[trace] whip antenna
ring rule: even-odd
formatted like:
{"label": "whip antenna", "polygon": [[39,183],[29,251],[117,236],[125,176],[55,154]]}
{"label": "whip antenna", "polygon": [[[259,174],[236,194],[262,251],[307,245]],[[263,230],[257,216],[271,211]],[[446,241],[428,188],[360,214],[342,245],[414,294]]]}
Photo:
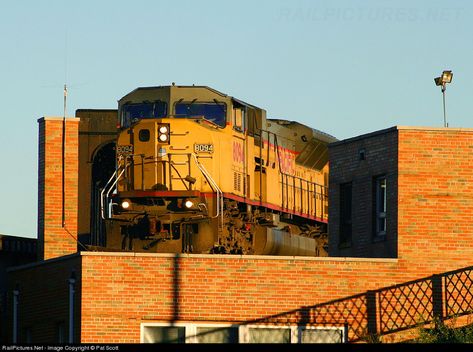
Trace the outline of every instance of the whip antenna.
{"label": "whip antenna", "polygon": [[66,136],[66,126],[67,104],[67,30],[65,36],[65,66],[64,89],[63,93],[64,101],[64,108],[62,128],[62,226],[64,229],[66,224],[65,217],[65,158]]}

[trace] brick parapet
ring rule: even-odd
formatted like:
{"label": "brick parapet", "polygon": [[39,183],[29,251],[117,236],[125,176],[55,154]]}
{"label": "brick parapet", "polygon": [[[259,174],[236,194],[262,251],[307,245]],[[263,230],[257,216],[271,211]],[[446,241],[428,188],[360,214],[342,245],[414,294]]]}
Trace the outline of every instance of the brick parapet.
{"label": "brick parapet", "polygon": [[180,322],[185,321],[246,323],[308,306],[351,295],[394,283],[401,278],[396,269],[398,260],[351,260],[344,257],[326,260],[316,260],[286,257],[255,258],[250,256],[162,255],[145,255],[95,254],[83,253],[82,280],[82,342],[139,342],[139,324],[149,322]]}

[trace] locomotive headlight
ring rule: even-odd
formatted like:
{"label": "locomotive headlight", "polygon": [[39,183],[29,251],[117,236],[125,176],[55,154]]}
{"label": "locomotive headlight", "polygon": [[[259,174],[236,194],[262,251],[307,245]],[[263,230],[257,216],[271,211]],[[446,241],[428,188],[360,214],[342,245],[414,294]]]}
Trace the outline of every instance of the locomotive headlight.
{"label": "locomotive headlight", "polygon": [[131,201],[128,199],[124,199],[121,204],[121,207],[124,209],[130,209],[131,205]]}
{"label": "locomotive headlight", "polygon": [[186,199],[184,203],[185,207],[189,209],[193,207],[194,204],[190,199]]}
{"label": "locomotive headlight", "polygon": [[158,127],[158,141],[162,143],[169,143],[170,137],[170,131],[169,124],[159,124]]}

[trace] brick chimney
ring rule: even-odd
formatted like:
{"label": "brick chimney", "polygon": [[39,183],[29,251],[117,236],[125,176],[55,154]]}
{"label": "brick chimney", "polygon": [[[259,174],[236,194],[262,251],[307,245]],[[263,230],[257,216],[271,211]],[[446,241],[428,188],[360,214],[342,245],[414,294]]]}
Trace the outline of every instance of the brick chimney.
{"label": "brick chimney", "polygon": [[70,254],[77,252],[78,187],[78,136],[79,118],[43,117],[38,120],[39,126],[38,184],[38,260],[45,260]]}

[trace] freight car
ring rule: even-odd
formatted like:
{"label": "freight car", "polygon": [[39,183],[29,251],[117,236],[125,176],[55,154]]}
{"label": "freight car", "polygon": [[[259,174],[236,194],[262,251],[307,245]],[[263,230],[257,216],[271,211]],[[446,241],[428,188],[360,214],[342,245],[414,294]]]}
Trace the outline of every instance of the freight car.
{"label": "freight car", "polygon": [[205,86],[181,86],[173,85],[137,88],[118,101],[118,137],[116,141],[116,170],[100,193],[100,210],[106,233],[107,247],[133,251],[180,253],[208,253],[321,256],[326,255],[328,212],[328,143],[336,141],[335,137],[293,121],[266,118],[265,110]]}

